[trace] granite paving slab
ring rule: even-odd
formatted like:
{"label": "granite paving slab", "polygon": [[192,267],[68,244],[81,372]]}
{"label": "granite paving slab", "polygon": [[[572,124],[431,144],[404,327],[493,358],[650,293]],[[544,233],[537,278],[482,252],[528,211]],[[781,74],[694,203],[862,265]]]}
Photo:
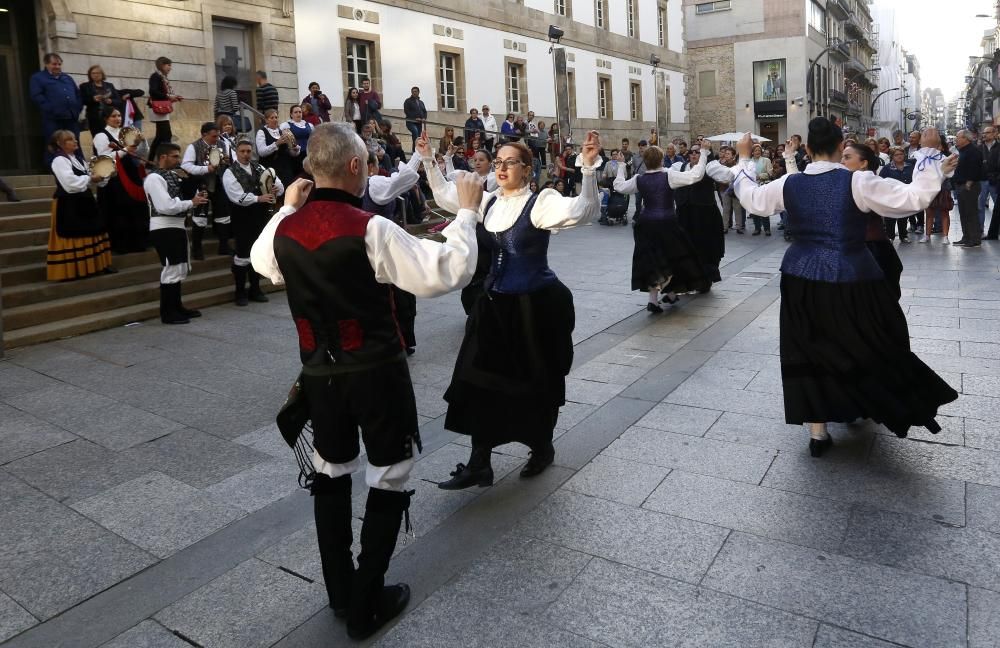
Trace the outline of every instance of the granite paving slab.
{"label": "granite paving slab", "polygon": [[[776,413],[777,418],[725,412],[706,433],[705,437],[733,443],[776,449],[794,456],[802,456],[808,454],[808,430],[803,425],[790,425],[785,423],[781,413]],[[842,459],[854,461],[868,457],[875,431],[870,426],[846,426],[832,423],[827,429],[834,439],[834,445],[824,456],[825,461]]]}
{"label": "granite paving slab", "polygon": [[3,592],[0,592],[0,643],[36,624],[39,621],[31,614]]}
{"label": "granite paving slab", "polygon": [[821,499],[714,477],[686,473],[680,470],[673,470],[643,504],[644,508],[796,544],[823,549],[843,538],[847,529],[851,506]]}
{"label": "granite paving slab", "polygon": [[825,624],[821,624],[812,648],[897,648],[899,644],[891,643]]}
{"label": "granite paving slab", "polygon": [[554,624],[574,631],[607,646],[710,648],[730,646],[770,648],[810,646],[816,630],[815,621],[606,560],[595,558],[549,610],[546,618]]}
{"label": "granite paving slab", "polygon": [[627,461],[611,456],[600,454],[580,470],[563,487],[578,493],[634,506],[641,505],[668,473],[671,469],[650,465]]}
{"label": "granite paving slab", "polygon": [[963,645],[966,638],[966,587],[962,585],[898,569],[876,565],[833,554],[735,532],[728,540],[703,581],[703,586],[791,612],[808,616],[874,637],[915,647],[940,648]]}
{"label": "granite paving slab", "polygon": [[298,484],[299,468],[294,461],[276,458],[256,465],[203,489],[205,493],[212,496],[215,500],[249,513],[256,511],[276,501],[302,490]]}
{"label": "granite paving slab", "polygon": [[184,482],[196,488],[204,488],[261,463],[270,461],[273,457],[243,445],[230,442],[198,430],[184,429],[170,434],[136,448],[138,456],[150,461],[158,471]]}
{"label": "granite paving slab", "polygon": [[1000,424],[993,421],[985,421],[970,418],[965,420],[964,427],[964,435],[965,445],[972,448],[977,448],[996,452],[1000,452]]}
{"label": "granite paving slab", "polygon": [[983,529],[995,534],[1000,534],[1000,488],[971,483],[967,487],[966,499],[967,509],[967,523],[969,527]]}
{"label": "granite paving slab", "polygon": [[878,437],[875,442],[871,459],[872,464],[881,468],[896,471],[901,471],[996,486],[1000,486],[1000,452],[968,448],[916,443],[893,443],[892,439]]}
{"label": "granite paving slab", "polygon": [[725,529],[561,490],[549,497],[516,528],[518,532],[574,550],[598,556],[664,575],[695,583],[702,577],[729,531]]}
{"label": "granite paving slab", "polygon": [[64,430],[49,424],[40,419],[9,406],[0,404],[0,465],[4,465],[16,460],[33,454],[77,439],[78,437]]}
{"label": "granite paving slab", "polygon": [[58,384],[56,380],[38,372],[22,367],[7,360],[0,360],[0,400],[17,397],[19,395],[52,387]]}
{"label": "granite paving slab", "polygon": [[[695,436],[703,436],[722,414],[722,411],[664,403],[660,403],[635,424],[639,427],[648,428]],[[695,375],[701,374],[701,369]]]}
{"label": "granite paving slab", "polygon": [[156,614],[155,619],[169,630],[178,632],[202,646],[214,648],[263,648],[271,645],[327,604],[326,594],[320,585],[310,583],[259,560],[251,559]]}
{"label": "granite paving slab", "polygon": [[969,627],[968,648],[1000,648],[1000,594],[973,587],[969,587]]}
{"label": "granite paving slab", "polygon": [[94,417],[77,415],[73,423],[62,423],[61,425],[75,434],[111,450],[121,451],[163,436],[169,433],[184,428],[183,424],[131,406],[123,403],[115,403],[100,409]]}
{"label": "granite paving slab", "polygon": [[720,476],[755,484],[760,483],[777,452],[755,446],[745,446],[708,439],[639,427],[630,427],[605,450],[605,454],[623,459],[656,465],[668,468],[676,468],[695,473]]}
{"label": "granite paving slab", "polygon": [[177,636],[155,621],[147,619],[103,645],[101,648],[191,648],[191,644]]}

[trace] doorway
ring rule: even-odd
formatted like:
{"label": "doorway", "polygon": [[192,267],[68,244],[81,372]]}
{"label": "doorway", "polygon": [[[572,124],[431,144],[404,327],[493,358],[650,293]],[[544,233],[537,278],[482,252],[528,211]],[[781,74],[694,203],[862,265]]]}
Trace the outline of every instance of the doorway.
{"label": "doorway", "polygon": [[759,122],[759,135],[772,141],[773,142],[779,142],[779,126],[777,122]]}
{"label": "doorway", "polygon": [[39,68],[38,61],[34,3],[11,0],[0,0],[0,92],[6,92],[5,101],[0,101],[0,148],[5,154],[0,161],[0,175],[30,174],[42,167],[42,154],[44,146],[37,110],[29,108],[29,77]]}

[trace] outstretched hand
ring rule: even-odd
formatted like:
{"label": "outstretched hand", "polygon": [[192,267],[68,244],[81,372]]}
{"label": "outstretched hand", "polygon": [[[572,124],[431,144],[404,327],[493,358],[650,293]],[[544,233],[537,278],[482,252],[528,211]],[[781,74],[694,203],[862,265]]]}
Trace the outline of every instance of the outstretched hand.
{"label": "outstretched hand", "polygon": [[459,205],[461,209],[465,209],[478,210],[481,204],[483,191],[482,181],[477,174],[468,172],[460,172],[455,181],[458,197]]}
{"label": "outstretched hand", "polygon": [[741,160],[749,159],[753,148],[753,141],[751,133],[747,132],[736,144],[736,148],[738,155]]}
{"label": "outstretched hand", "polygon": [[941,138],[937,128],[930,127],[923,130],[921,134],[920,144],[921,148],[932,148],[936,150],[941,150]]}
{"label": "outstretched hand", "polygon": [[416,141],[416,150],[420,155],[422,159],[433,159],[433,154],[432,154],[426,130],[423,130],[421,134]]}
{"label": "outstretched hand", "polygon": [[601,146],[599,132],[594,130],[588,132],[582,147],[581,154],[583,163],[588,166],[592,166],[598,158]]}
{"label": "outstretched hand", "polygon": [[942,163],[940,168],[943,174],[947,175],[955,171],[958,165],[959,157],[957,153],[955,153],[947,157]]}

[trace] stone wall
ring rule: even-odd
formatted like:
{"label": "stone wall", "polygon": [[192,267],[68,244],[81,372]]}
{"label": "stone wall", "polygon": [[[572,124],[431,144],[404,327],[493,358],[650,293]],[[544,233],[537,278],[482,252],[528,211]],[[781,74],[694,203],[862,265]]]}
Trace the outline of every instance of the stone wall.
{"label": "stone wall", "polygon": [[[725,44],[705,47],[687,48],[687,54],[691,81],[688,94],[688,106],[691,136],[704,135],[708,136],[736,130],[735,110],[735,88],[733,44]],[[716,70],[716,97],[699,97],[698,75],[700,71]]]}
{"label": "stone wall", "polygon": [[[176,141],[185,144],[197,138],[201,123],[212,118],[212,103],[219,87],[214,65],[213,19],[251,24],[251,70],[265,69],[271,82],[278,88],[284,115],[288,106],[299,100],[293,17],[287,10],[292,3],[273,0],[41,0],[40,25],[42,49],[60,52],[64,60],[63,70],[80,82],[85,81],[87,68],[93,64],[100,64],[111,82],[118,88],[141,88],[148,92],[148,78],[154,70],[153,60],[165,55],[174,61],[170,77],[174,91],[185,98],[170,116]],[[143,133],[151,140],[156,129],[147,118]],[[150,111],[143,102],[140,107],[148,118]],[[84,146],[89,147],[89,135],[84,137]]]}

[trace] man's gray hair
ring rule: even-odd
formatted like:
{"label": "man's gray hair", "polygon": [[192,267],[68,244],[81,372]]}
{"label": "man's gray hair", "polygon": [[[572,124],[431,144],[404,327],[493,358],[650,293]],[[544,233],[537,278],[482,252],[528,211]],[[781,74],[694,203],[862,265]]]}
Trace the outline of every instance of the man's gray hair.
{"label": "man's gray hair", "polygon": [[327,122],[316,126],[309,138],[308,147],[308,157],[313,174],[325,177],[335,177],[343,175],[351,159],[356,157],[360,159],[363,164],[367,162],[368,152],[363,140],[355,132],[353,124],[334,122]]}
{"label": "man's gray hair", "polygon": [[956,137],[962,137],[969,141],[974,141],[975,138],[972,135],[967,129],[961,129],[956,133]]}

